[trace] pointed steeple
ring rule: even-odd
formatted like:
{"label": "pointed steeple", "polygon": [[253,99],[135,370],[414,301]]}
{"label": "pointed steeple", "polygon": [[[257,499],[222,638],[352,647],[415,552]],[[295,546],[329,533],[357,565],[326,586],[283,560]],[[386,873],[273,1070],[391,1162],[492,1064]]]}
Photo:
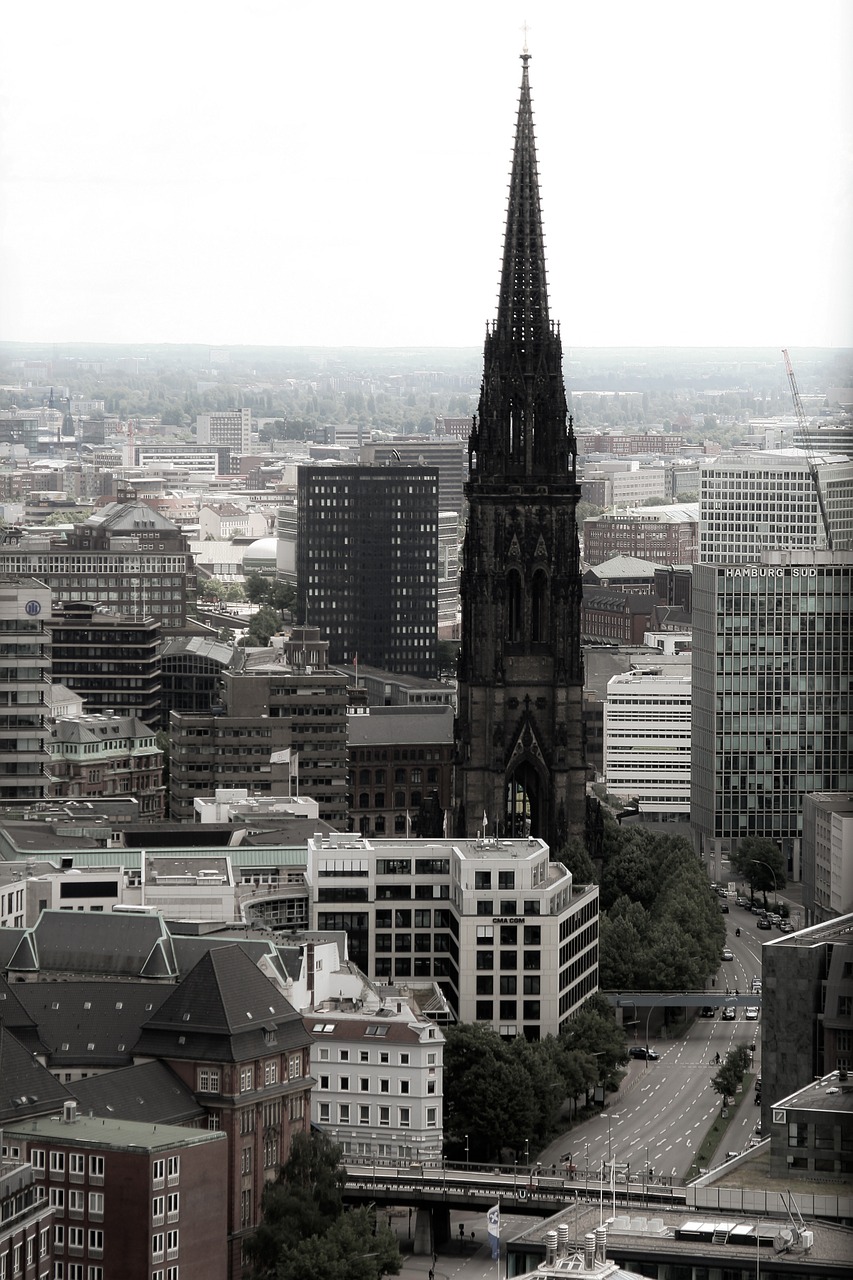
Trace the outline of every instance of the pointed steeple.
{"label": "pointed steeple", "polygon": [[523,68],[510,183],[496,329],[499,339],[512,341],[518,353],[532,354],[549,328],[545,255],[533,119],[528,69],[530,55],[526,51],[521,55]]}

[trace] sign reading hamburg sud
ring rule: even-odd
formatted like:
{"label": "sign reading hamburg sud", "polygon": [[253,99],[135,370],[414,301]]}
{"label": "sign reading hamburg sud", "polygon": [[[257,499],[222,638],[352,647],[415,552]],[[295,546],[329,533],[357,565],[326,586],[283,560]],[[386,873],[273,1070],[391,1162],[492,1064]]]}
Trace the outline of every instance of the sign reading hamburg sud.
{"label": "sign reading hamburg sud", "polygon": [[36,616],[41,613],[42,605],[38,600],[28,600],[24,606],[26,614],[29,616]]}
{"label": "sign reading hamburg sud", "polygon": [[726,577],[745,577],[756,578],[760,577],[773,578],[783,578],[788,574],[794,578],[815,578],[818,570],[814,567],[805,567],[789,566],[780,568],[763,566],[759,567],[753,566],[727,566],[725,572]]}

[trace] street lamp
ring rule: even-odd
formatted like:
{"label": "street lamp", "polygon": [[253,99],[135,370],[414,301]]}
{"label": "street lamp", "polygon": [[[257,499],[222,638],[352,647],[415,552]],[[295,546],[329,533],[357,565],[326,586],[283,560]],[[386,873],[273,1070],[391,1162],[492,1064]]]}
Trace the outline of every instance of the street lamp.
{"label": "street lamp", "polygon": [[529,1139],[525,1139],[525,1165],[529,1167]]}
{"label": "street lamp", "polygon": [[465,1154],[466,1168],[469,1163],[469,1137],[466,1133],[465,1138]]}
{"label": "street lamp", "polygon": [[611,1139],[612,1135],[611,1126],[612,1120],[620,1118],[618,1114],[608,1115],[608,1163],[612,1163],[612,1144]]}
{"label": "street lamp", "polygon": [[[751,859],[750,861],[751,865],[760,865],[768,869],[773,877],[774,889],[774,907],[778,906],[777,896],[777,876],[773,867],[763,860]],[[765,896],[765,904],[766,902],[766,894]]]}

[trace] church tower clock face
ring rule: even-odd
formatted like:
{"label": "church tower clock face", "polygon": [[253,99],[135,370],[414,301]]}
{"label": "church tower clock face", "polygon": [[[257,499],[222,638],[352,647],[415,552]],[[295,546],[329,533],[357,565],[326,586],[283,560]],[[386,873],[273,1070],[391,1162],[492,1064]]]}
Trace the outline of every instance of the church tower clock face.
{"label": "church tower clock face", "polygon": [[529,76],[530,56],[525,50],[513,156],[497,315],[487,327],[480,399],[469,443],[468,510],[461,574],[462,623],[457,724],[457,835],[541,836],[556,852],[570,835],[582,833],[585,816],[585,769],[582,726],[583,667],[580,640],[581,586],[576,508],[580,495],[575,466],[575,444],[563,380],[560,330],[549,317],[543,230]]}

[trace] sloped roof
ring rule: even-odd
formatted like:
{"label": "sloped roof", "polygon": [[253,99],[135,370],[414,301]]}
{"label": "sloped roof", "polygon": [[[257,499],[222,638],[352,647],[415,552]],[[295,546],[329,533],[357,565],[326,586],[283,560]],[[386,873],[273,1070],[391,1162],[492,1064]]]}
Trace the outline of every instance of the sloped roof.
{"label": "sloped roof", "polygon": [[[454,711],[450,705],[440,706],[372,708],[369,714],[347,716],[347,738],[349,747],[392,743],[399,744],[438,743],[448,745],[453,742]],[[398,714],[386,715],[385,711]]]}
{"label": "sloped roof", "polygon": [[187,935],[177,934],[171,939],[180,972],[185,975],[189,974],[204,954],[213,949],[232,946],[238,946],[251,960],[255,967],[264,958],[280,973],[284,980],[287,976],[279,950],[270,939],[253,939],[244,937],[208,935]]}
{"label": "sloped roof", "polygon": [[33,928],[26,931],[8,965],[8,971],[29,970],[101,974],[118,977],[159,979],[176,978],[178,974],[171,938],[161,917],[155,914],[141,914],[44,911]]}
{"label": "sloped roof", "polygon": [[70,1087],[83,1110],[92,1112],[96,1116],[158,1124],[187,1124],[206,1115],[206,1111],[197,1101],[192,1091],[164,1064],[157,1060],[102,1073],[73,1083]]}
{"label": "sloped roof", "polygon": [[[0,1024],[8,1028],[32,1053],[43,1053],[45,1047],[39,1036],[38,1024],[18,997],[15,987],[11,986],[4,978],[0,977]],[[18,983],[18,989],[30,984]]]}
{"label": "sloped roof", "polygon": [[152,983],[101,980],[87,981],[21,983],[19,991],[20,1002],[37,1024],[41,1039],[47,1048],[50,1069],[86,1066],[123,1066],[131,1063],[142,1025],[158,1008],[173,988]]}
{"label": "sloped roof", "polygon": [[30,1115],[36,1115],[51,1111],[72,1096],[69,1092],[6,1027],[0,1024],[0,1122],[5,1123],[10,1119]]}
{"label": "sloped roof", "polygon": [[112,502],[100,510],[97,515],[89,517],[85,524],[108,529],[116,533],[131,533],[138,532],[138,522],[144,522],[146,527],[178,533],[178,527],[155,508],[141,501],[124,503]]}
{"label": "sloped roof", "polygon": [[273,1042],[279,1050],[298,1047],[311,1043],[299,1015],[238,944],[209,949],[146,1023],[137,1046],[137,1052],[164,1058],[204,1059],[218,1061],[240,1061],[261,1056]]}
{"label": "sloped roof", "polygon": [[597,578],[652,578],[656,570],[667,567],[638,558],[620,555],[592,567],[592,571]]}

